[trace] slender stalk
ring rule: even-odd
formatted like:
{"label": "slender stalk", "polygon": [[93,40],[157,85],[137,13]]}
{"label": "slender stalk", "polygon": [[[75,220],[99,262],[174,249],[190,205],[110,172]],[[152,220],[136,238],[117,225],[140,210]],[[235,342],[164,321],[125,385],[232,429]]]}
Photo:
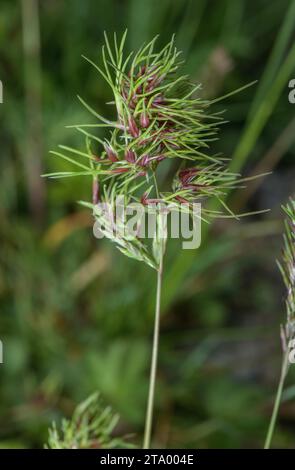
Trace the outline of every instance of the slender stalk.
{"label": "slender stalk", "polygon": [[163,260],[163,256],[162,254],[157,275],[157,285],[156,302],[155,313],[154,328],[153,341],[152,354],[150,376],[149,388],[148,401],[146,415],[144,438],[143,449],[150,449],[153,416],[154,402],[155,388],[156,376],[158,357],[159,335],[160,329],[160,314],[161,294],[162,282]]}
{"label": "slender stalk", "polygon": [[284,386],[285,379],[287,374],[289,361],[289,349],[288,349],[285,354],[283,360],[280,378],[275,401],[271,418],[268,430],[264,447],[264,449],[269,449],[270,447],[274,431],[277,419],[278,412],[281,401],[282,394]]}

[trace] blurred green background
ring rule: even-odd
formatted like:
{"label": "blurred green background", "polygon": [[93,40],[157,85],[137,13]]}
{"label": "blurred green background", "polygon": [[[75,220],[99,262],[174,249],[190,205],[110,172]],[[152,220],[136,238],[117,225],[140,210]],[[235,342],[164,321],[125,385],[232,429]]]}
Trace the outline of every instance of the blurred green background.
{"label": "blurred green background", "polygon": [[[110,243],[93,238],[91,215],[75,202],[91,197],[88,179],[45,180],[39,174],[57,170],[57,160],[47,152],[58,144],[81,145],[75,133],[64,126],[90,120],[75,96],[80,93],[102,115],[111,96],[106,84],[82,58],[81,53],[99,62],[104,30],[121,34],[128,27],[127,49],[134,50],[160,32],[159,46],[164,45],[173,33],[186,61],[185,68],[195,82],[203,82],[203,95],[213,99],[257,79],[257,84],[213,106],[214,111],[225,110],[226,125],[222,126],[219,140],[212,145],[212,153],[220,152],[232,158],[232,167],[244,175],[273,171],[271,175],[249,183],[247,188],[229,195],[229,203],[238,213],[271,208],[269,213],[236,221],[215,222],[199,250],[179,252],[171,242],[166,259],[154,439],[155,447],[186,448],[238,448],[261,447],[265,436],[280,368],[281,355],[279,325],[284,319],[284,289],[275,262],[281,251],[282,216],[280,207],[294,191],[295,107],[288,102],[289,80],[295,77],[295,1],[243,0],[0,0],[0,76],[4,90],[4,103],[0,105],[1,138],[0,207],[1,224],[0,305],[0,337],[4,346],[4,364],[0,365],[0,447],[43,447],[50,422],[71,414],[75,405],[97,389],[121,416],[118,434],[133,433],[132,441],[140,445],[147,397],[155,286],[155,274],[144,266],[123,256]],[[274,447],[295,447],[295,368],[291,369],[274,439]]]}

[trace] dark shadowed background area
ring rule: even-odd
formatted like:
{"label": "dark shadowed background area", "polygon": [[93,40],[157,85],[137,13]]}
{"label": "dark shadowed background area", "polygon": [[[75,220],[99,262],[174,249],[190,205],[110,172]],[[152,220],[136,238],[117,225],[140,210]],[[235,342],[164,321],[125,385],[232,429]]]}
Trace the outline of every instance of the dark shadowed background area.
{"label": "dark shadowed background area", "polygon": [[[90,120],[75,95],[80,94],[102,115],[112,94],[101,78],[80,55],[86,55],[99,62],[104,30],[121,35],[128,27],[127,50],[134,50],[157,34],[160,48],[176,33],[176,44],[186,62],[184,68],[194,82],[203,84],[202,95],[214,99],[255,80],[259,83],[212,106],[213,111],[225,110],[226,124],[222,126],[218,141],[212,143],[212,153],[222,153],[233,160],[232,167],[246,176],[272,171],[271,175],[249,183],[246,189],[229,194],[228,204],[238,213],[270,208],[270,212],[237,220],[216,221],[199,250],[180,251],[169,245],[165,267],[161,342],[155,417],[154,445],[158,447],[197,448],[246,448],[263,446],[280,368],[281,352],[279,325],[285,320],[284,289],[276,264],[282,245],[282,214],[280,206],[294,193],[295,107],[288,100],[290,78],[295,78],[295,1],[197,0],[0,0],[0,78],[3,84],[3,102],[0,106],[1,136],[0,209],[1,258],[0,271],[0,336],[4,350],[4,362],[0,367],[0,447],[42,447],[47,440],[47,429],[52,421],[71,414],[75,405],[96,390],[122,416],[116,433],[133,434],[131,441],[140,445],[147,397],[155,286],[155,274],[144,266],[123,256],[108,242],[93,238],[91,214],[76,203],[79,199],[89,200],[92,194],[88,179],[49,180],[39,177],[43,173],[67,167],[48,153],[59,144],[80,145],[79,135],[64,126]],[[295,369],[290,371],[273,446],[294,448],[295,438]]]}

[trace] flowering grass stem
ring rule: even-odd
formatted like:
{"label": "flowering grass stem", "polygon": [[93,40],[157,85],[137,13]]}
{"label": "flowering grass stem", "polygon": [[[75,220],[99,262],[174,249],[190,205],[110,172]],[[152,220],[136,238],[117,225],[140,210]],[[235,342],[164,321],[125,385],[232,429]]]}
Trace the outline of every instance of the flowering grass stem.
{"label": "flowering grass stem", "polygon": [[[180,214],[183,202],[190,207],[190,215],[193,216],[192,203],[208,204],[202,210],[206,218],[225,217],[236,217],[222,200],[226,191],[238,187],[244,180],[237,174],[229,170],[226,159],[218,155],[209,155],[208,149],[212,139],[218,131],[218,126],[224,122],[219,114],[207,114],[211,102],[194,95],[201,85],[194,85],[187,75],[179,75],[178,71],[182,65],[174,38],[158,53],[155,47],[156,38],[141,47],[135,54],[131,53],[125,57],[124,48],[127,30],[119,43],[116,33],[113,39],[113,47],[105,34],[105,44],[102,48],[102,67],[95,64],[91,59],[85,58],[105,80],[111,88],[113,99],[110,103],[114,105],[114,120],[106,119],[79,97],[80,102],[95,119],[93,124],[79,124],[73,127],[84,136],[86,145],[83,150],[75,149],[63,145],[59,147],[62,151],[51,153],[73,166],[72,171],[62,171],[46,174],[52,178],[86,176],[92,179],[92,203],[82,202],[83,206],[92,208],[95,220],[104,226],[103,235],[113,241],[124,255],[145,263],[157,271],[157,289],[149,389],[143,447],[149,450],[151,442],[159,342],[163,260],[167,238],[167,208],[161,212],[161,206],[173,203]],[[122,197],[126,206],[132,201],[146,206],[151,200],[159,204],[156,232],[151,244],[131,233],[126,233],[124,224],[117,224],[114,237],[112,218],[95,211],[97,203],[105,203],[114,208],[117,197]],[[158,185],[156,172],[164,163],[175,170],[164,184]],[[110,127],[107,136],[93,134],[96,127]],[[221,205],[221,209],[211,211],[208,206],[211,199],[216,199]]]}
{"label": "flowering grass stem", "polygon": [[288,372],[289,362],[289,357],[294,339],[295,333],[295,247],[295,201],[291,197],[290,203],[283,207],[284,211],[287,215],[285,223],[284,245],[282,263],[278,263],[287,291],[287,295],[285,301],[287,313],[287,319],[284,327],[281,327],[281,335],[282,345],[284,353],[280,378],[277,393],[265,443],[264,449],[269,449],[270,447],[275,427],[285,381]]}

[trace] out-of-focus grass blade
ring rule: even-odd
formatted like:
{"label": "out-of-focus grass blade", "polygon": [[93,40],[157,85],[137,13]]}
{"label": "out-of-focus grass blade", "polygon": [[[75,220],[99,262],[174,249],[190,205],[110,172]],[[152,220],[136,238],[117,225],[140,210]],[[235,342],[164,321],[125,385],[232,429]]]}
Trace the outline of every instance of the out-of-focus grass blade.
{"label": "out-of-focus grass blade", "polygon": [[179,27],[177,34],[177,42],[180,48],[185,54],[190,49],[198,30],[205,8],[207,2],[204,0],[199,0],[197,3],[193,0],[189,0],[187,3],[183,19]]}
{"label": "out-of-focus grass blade", "polygon": [[249,120],[253,118],[258,108],[263,96],[267,91],[270,87],[272,82],[274,79],[286,50],[291,37],[294,32],[295,24],[295,4],[294,0],[290,0],[290,5],[286,12],[285,18],[282,25],[276,41],[271,53],[268,63],[266,67],[262,78],[259,84],[256,95],[252,103],[249,114]]}
{"label": "out-of-focus grass blade", "polygon": [[240,142],[234,153],[230,168],[234,171],[239,171],[242,167],[245,161],[252,151],[259,136],[271,115],[284,88],[285,87],[290,76],[295,67],[295,43],[294,43],[271,86],[268,90],[258,108],[253,119],[248,124]]}

